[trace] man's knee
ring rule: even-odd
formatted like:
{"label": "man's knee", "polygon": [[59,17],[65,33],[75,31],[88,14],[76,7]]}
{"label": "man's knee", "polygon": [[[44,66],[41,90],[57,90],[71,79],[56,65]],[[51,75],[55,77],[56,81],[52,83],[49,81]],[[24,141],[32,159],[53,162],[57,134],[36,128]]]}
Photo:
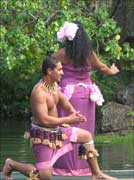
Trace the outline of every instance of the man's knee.
{"label": "man's knee", "polygon": [[41,180],[51,180],[52,174],[52,170],[39,170],[39,176]]}
{"label": "man's knee", "polygon": [[93,139],[92,136],[91,132],[87,131],[85,131],[85,135],[87,139],[85,140],[89,141]]}
{"label": "man's knee", "polygon": [[86,130],[81,129],[79,132],[78,137],[78,142],[82,143],[86,143],[91,140],[92,140],[92,136],[90,132]]}

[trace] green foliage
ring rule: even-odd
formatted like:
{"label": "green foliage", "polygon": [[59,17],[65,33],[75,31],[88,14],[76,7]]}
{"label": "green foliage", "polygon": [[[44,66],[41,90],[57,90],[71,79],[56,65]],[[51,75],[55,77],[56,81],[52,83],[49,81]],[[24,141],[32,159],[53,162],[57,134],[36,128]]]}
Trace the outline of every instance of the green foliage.
{"label": "green foliage", "polygon": [[[33,85],[41,75],[40,70],[40,66],[44,57],[50,52],[56,51],[59,47],[59,44],[56,38],[56,33],[61,25],[66,21],[72,21],[77,20],[82,22],[85,27],[92,42],[95,50],[102,61],[109,65],[113,62],[121,62],[122,66],[122,70],[132,72],[134,69],[134,49],[127,43],[122,44],[119,38],[120,36],[121,30],[113,19],[110,19],[107,9],[103,8],[97,11],[94,10],[95,6],[95,1],[89,1],[91,2],[83,1],[61,0],[55,1],[51,0],[47,1],[37,0],[36,1],[30,0],[25,0],[21,1],[17,0],[7,1],[9,0],[3,0],[1,3],[1,24],[0,49],[1,53],[0,62],[0,69],[1,73],[0,76],[2,80],[2,89],[0,97],[1,99],[1,113],[5,112],[8,115],[16,116],[16,113],[26,114],[29,110],[29,97]],[[112,97],[112,92],[105,83],[105,81],[109,81],[103,75],[99,75],[95,72],[93,75],[95,81],[100,83],[108,96]],[[113,86],[114,82],[113,80],[110,86]]]}
{"label": "green foliage", "polygon": [[129,115],[133,117],[134,117],[134,111],[131,111],[127,114]]}

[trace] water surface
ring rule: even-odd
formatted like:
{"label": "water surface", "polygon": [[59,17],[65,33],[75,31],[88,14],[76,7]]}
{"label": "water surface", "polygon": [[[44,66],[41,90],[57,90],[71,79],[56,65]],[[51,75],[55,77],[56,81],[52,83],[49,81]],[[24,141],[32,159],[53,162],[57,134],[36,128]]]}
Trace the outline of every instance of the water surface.
{"label": "water surface", "polygon": [[[28,130],[29,128],[29,123],[20,121],[16,121],[12,122],[9,121],[8,123],[5,123],[0,126],[1,127],[0,136],[0,170],[1,172],[5,159],[8,157],[10,157],[17,161],[34,163],[34,159],[33,155],[32,150],[28,141],[23,138],[24,132]],[[99,151],[99,155],[100,153],[99,159],[98,159],[102,169],[105,170],[132,170],[134,166],[134,151],[133,144],[129,143],[115,144],[106,143],[104,144],[96,144],[96,147]]]}

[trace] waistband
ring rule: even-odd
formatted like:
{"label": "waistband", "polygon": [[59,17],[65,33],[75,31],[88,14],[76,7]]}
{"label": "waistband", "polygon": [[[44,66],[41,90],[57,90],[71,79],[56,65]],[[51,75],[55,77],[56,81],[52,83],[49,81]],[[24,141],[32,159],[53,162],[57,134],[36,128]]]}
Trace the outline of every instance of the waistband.
{"label": "waistband", "polygon": [[50,128],[42,127],[38,125],[32,123],[31,125],[32,125],[31,129],[30,130],[30,140],[31,144],[41,144],[49,146],[51,148],[52,148],[56,149],[57,147],[60,148],[63,146],[63,141],[68,138],[67,137],[65,133],[64,133],[60,127],[54,128]]}
{"label": "waistband", "polygon": [[58,132],[59,131],[59,127],[53,128],[42,127],[42,126],[32,123],[31,124],[32,129],[33,128],[40,129],[47,132]]}

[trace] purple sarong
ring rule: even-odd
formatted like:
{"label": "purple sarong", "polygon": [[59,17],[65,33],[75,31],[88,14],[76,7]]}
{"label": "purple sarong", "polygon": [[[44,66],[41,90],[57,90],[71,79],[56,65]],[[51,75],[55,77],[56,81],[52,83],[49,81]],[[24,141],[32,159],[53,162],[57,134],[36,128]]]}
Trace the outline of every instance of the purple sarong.
{"label": "purple sarong", "polygon": [[[60,83],[60,86],[62,91],[71,103],[76,110],[78,111],[87,118],[87,122],[79,124],[75,124],[71,125],[74,127],[78,127],[87,130],[91,132],[92,136],[94,136],[95,122],[95,103],[91,101],[89,97],[90,95],[90,85],[92,85],[92,82],[90,78],[90,67],[76,68],[70,65],[63,65],[63,68],[64,74]],[[79,144],[73,144],[73,150],[59,158],[55,164],[53,173],[54,175],[73,176],[88,176],[92,175],[88,164],[86,160],[78,160],[78,152]],[[59,115],[60,117],[68,115],[67,114],[60,106],[59,108]],[[70,90],[69,91],[69,92],[66,91]]]}
{"label": "purple sarong", "polygon": [[[54,163],[56,162],[58,158],[67,153],[70,151],[74,150],[73,149],[72,143],[76,143],[79,130],[79,128],[75,128],[69,127],[70,128],[59,127],[55,130],[49,130],[46,128],[38,127],[34,125],[31,129],[30,132],[30,141],[32,142],[33,146],[33,151],[35,156],[36,166],[36,167],[38,170],[43,169],[47,169],[53,167]],[[52,145],[50,148],[50,146],[53,142],[53,145],[57,143],[55,142],[59,142],[60,139],[63,145],[59,146],[58,145],[53,147]],[[60,137],[56,139],[57,136],[61,135],[62,134],[66,135],[66,139],[62,139],[62,137]],[[50,141],[49,142],[48,144],[44,144],[46,143],[46,140]],[[47,133],[47,140],[46,138],[46,132]]]}

